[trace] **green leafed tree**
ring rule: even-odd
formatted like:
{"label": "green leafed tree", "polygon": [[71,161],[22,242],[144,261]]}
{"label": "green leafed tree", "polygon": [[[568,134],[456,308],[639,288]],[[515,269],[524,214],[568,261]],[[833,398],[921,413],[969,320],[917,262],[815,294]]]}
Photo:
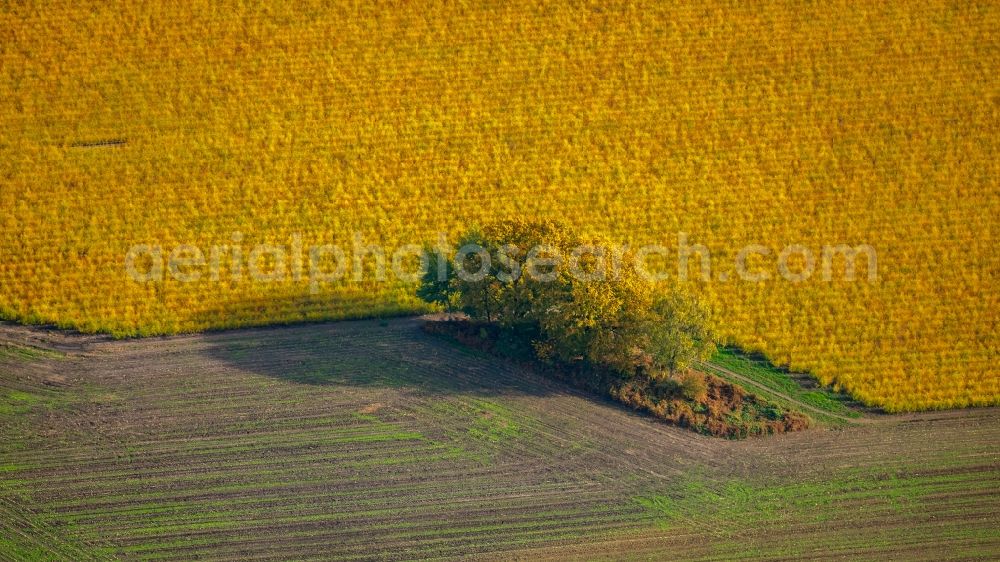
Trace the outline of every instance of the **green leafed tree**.
{"label": "green leafed tree", "polygon": [[451,311],[455,306],[454,299],[455,293],[451,289],[452,279],[454,275],[454,267],[449,257],[444,249],[426,246],[424,250],[428,266],[423,275],[417,291],[417,296],[424,301],[441,307],[446,311]]}
{"label": "green leafed tree", "polygon": [[436,304],[454,303],[473,319],[494,323],[506,329],[539,335],[535,347],[542,359],[554,359],[566,364],[582,361],[611,368],[626,376],[642,370],[655,378],[685,370],[696,360],[707,358],[714,349],[714,336],[707,311],[690,295],[655,283],[636,269],[634,255],[625,248],[615,246],[604,240],[585,240],[555,222],[512,220],[492,224],[464,236],[443,280],[432,266],[418,290],[418,296]]}

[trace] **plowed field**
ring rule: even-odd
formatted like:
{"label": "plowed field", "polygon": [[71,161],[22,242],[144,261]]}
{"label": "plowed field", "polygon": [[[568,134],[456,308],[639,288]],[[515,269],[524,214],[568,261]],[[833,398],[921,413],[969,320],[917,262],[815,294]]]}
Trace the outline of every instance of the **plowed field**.
{"label": "plowed field", "polygon": [[989,557],[1000,553],[996,521],[1000,515],[1000,416],[995,409],[864,417],[865,421],[748,441],[726,441],[667,426],[495,359],[421,334],[415,319],[308,325],[120,341],[2,325],[0,338],[19,345],[0,347],[0,559],[404,559],[480,555],[487,558],[727,558],[746,554],[763,558],[834,556],[859,559],[894,558]]}

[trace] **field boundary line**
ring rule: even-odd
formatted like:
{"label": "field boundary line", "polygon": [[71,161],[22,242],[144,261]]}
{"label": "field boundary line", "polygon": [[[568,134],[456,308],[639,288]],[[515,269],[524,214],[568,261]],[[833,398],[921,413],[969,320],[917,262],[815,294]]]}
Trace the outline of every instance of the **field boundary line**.
{"label": "field boundary line", "polygon": [[747,385],[751,386],[762,391],[773,394],[801,408],[817,414],[834,418],[849,423],[870,423],[874,420],[863,415],[857,418],[845,416],[825,410],[799,400],[788,394],[770,387],[752,379],[709,361],[703,361],[695,364],[706,369],[718,371],[736,379]]}

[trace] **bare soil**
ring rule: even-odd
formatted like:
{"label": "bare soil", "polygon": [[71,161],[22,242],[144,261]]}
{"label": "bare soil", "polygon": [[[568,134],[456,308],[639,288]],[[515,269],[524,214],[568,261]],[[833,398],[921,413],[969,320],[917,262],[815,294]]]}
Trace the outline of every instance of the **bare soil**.
{"label": "bare soil", "polygon": [[0,559],[384,559],[481,557],[487,559],[616,559],[781,558],[887,559],[995,558],[1000,552],[995,522],[1000,516],[1000,416],[995,408],[878,417],[839,429],[821,428],[745,441],[723,440],[672,427],[519,366],[420,332],[418,318],[305,325],[120,341],[10,325],[0,325],[0,340],[61,350],[66,357],[0,358],[0,547]]}

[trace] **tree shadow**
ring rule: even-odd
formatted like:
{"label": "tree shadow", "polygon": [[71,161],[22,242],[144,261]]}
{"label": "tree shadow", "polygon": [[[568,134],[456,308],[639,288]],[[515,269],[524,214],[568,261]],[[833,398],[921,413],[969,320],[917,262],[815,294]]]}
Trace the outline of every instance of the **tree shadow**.
{"label": "tree shadow", "polygon": [[[510,395],[542,396],[558,392],[572,392],[568,387],[514,363],[424,332],[420,328],[424,320],[414,316],[392,318],[302,322],[203,333],[206,355],[240,370],[303,385],[395,388],[427,394],[457,394],[483,396]],[[228,306],[208,314],[242,314],[248,308],[259,309],[261,303],[239,303],[240,311]]]}

